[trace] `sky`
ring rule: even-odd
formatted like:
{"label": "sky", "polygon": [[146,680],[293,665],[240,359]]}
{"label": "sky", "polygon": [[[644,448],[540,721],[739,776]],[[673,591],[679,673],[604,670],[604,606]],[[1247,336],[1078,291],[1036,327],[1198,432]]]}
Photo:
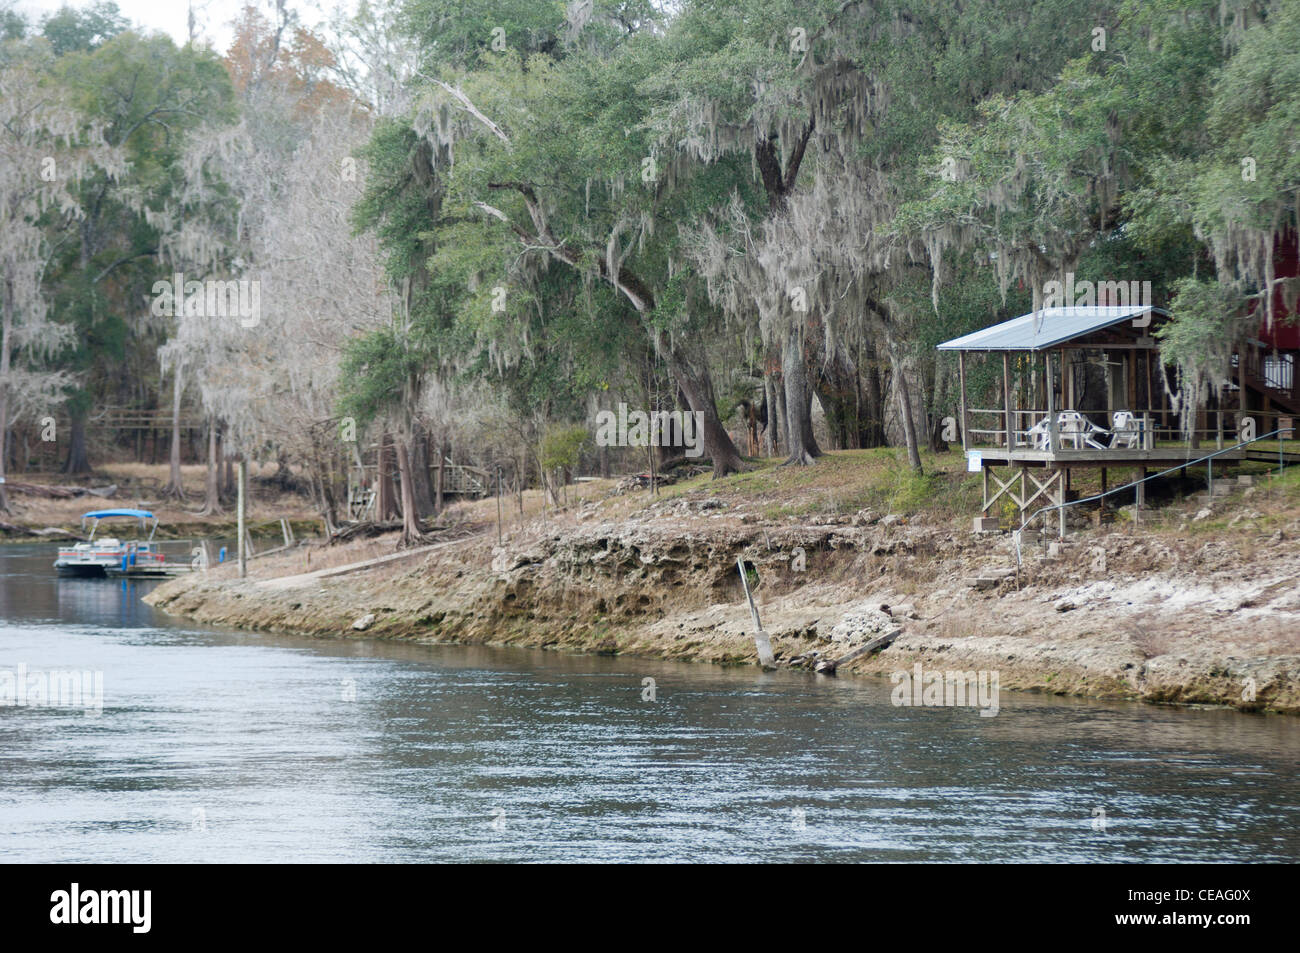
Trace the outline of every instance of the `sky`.
{"label": "sky", "polygon": [[[166,32],[180,45],[188,39],[187,23],[189,0],[116,0],[118,7],[131,22],[148,30]],[[230,25],[244,6],[251,3],[268,13],[272,7],[269,0],[193,0],[199,25],[199,32],[217,52],[224,53],[231,42],[232,30]],[[17,0],[13,7],[31,21],[37,21],[66,5],[81,9],[92,4],[90,0]],[[304,25],[312,27],[327,19],[327,14],[340,4],[340,0],[290,0],[289,9],[297,11]]]}

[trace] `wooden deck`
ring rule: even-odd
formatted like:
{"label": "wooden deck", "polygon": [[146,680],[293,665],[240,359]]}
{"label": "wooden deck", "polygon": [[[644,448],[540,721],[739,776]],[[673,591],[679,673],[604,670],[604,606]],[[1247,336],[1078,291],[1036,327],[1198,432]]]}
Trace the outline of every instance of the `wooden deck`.
{"label": "wooden deck", "polygon": [[[978,454],[982,464],[988,466],[1024,465],[1029,466],[1111,467],[1156,466],[1167,468],[1198,459],[1216,450],[1212,446],[1193,449],[1181,446],[1144,449],[1059,449],[1055,451],[1020,447],[1010,451],[1003,447],[971,448],[967,454]],[[1216,460],[1246,460],[1247,449],[1241,448],[1223,452]]]}

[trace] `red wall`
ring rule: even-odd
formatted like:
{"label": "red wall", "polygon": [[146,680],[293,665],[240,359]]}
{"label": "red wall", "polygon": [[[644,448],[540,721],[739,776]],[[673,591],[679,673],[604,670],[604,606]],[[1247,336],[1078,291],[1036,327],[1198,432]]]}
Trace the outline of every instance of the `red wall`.
{"label": "red wall", "polygon": [[[1280,350],[1300,350],[1300,323],[1290,324],[1284,320],[1288,314],[1283,305],[1281,287],[1274,291],[1274,322],[1271,331],[1262,323],[1258,335],[1261,341]],[[1300,275],[1300,245],[1295,231],[1289,231],[1278,239],[1275,245],[1274,260],[1275,277],[1292,277]]]}

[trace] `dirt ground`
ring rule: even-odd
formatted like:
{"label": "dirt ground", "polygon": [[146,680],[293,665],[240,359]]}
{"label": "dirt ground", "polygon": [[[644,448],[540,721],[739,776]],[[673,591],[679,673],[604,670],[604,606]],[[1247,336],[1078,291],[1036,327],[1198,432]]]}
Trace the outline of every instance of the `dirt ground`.
{"label": "dirt ground", "polygon": [[[13,525],[35,530],[51,527],[78,532],[81,515],[90,510],[117,508],[146,509],[159,517],[161,536],[193,536],[230,527],[236,518],[233,503],[216,514],[201,514],[206,468],[202,465],[181,466],[186,500],[163,499],[161,491],[167,480],[168,468],[166,464],[108,463],[97,467],[94,476],[71,483],[57,474],[41,473],[10,474],[10,513],[0,515],[0,519]],[[252,463],[249,468],[250,485],[248,519],[252,523],[270,523],[286,516],[299,526],[319,524],[319,518],[309,500],[296,493],[282,491],[269,482],[277,467]],[[70,498],[52,499],[23,492],[13,487],[13,483],[57,486],[81,486],[102,489],[115,485],[117,490],[107,497],[88,494]]]}

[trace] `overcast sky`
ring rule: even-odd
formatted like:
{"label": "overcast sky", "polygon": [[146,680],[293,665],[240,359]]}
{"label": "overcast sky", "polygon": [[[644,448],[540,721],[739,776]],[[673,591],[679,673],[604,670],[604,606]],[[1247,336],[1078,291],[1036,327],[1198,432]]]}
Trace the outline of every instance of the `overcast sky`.
{"label": "overcast sky", "polygon": [[[131,22],[148,30],[166,32],[179,44],[186,42],[189,3],[185,0],[116,0],[119,9]],[[192,0],[200,26],[199,32],[216,51],[224,53],[230,44],[232,33],[230,25],[243,7],[251,3],[268,14],[273,5],[267,0]],[[304,25],[315,26],[327,19],[328,13],[341,4],[350,9],[355,4],[346,0],[290,0],[289,8],[297,11]],[[36,21],[66,5],[81,9],[92,4],[89,0],[18,0],[13,6],[30,21]]]}

